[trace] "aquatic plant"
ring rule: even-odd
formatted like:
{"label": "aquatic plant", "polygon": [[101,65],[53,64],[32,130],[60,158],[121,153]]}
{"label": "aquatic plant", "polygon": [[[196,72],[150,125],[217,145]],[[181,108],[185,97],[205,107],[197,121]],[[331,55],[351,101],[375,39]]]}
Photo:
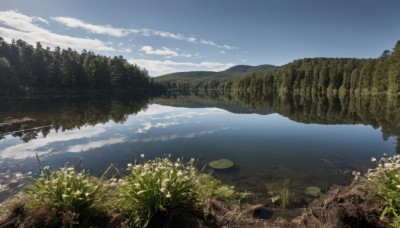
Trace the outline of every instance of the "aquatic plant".
{"label": "aquatic plant", "polygon": [[218,159],[220,160],[216,160],[209,162],[209,164],[208,165],[213,168],[216,169],[227,169],[233,167],[234,164],[233,161],[232,161],[228,159]]}
{"label": "aquatic plant", "polygon": [[64,167],[57,171],[50,171],[48,167],[45,167],[42,172],[42,176],[37,179],[33,179],[29,186],[26,187],[26,192],[30,197],[29,207],[30,206],[32,210],[43,208],[54,208],[60,211],[68,211],[76,214],[82,217],[88,215],[96,207],[100,206],[100,202],[104,199],[106,189],[100,180],[91,176],[86,171],[78,172],[72,167]]}
{"label": "aquatic plant", "polygon": [[355,178],[360,181],[365,182],[367,191],[367,195],[368,199],[378,202],[383,202],[385,206],[381,214],[381,219],[387,217],[392,219],[392,227],[400,227],[400,155],[396,155],[392,157],[384,157],[377,161],[376,158],[371,158],[372,161],[377,163],[377,167],[373,169],[369,169],[365,176],[361,176],[359,172],[352,172],[356,176]]}
{"label": "aquatic plant", "polygon": [[286,210],[290,205],[291,201],[293,197],[293,194],[289,192],[291,191],[289,189],[290,179],[286,178],[285,178],[283,182],[283,184],[282,188],[279,193],[280,203],[282,211],[282,214],[285,215]]}
{"label": "aquatic plant", "polygon": [[317,196],[321,194],[321,188],[320,188],[316,186],[308,186],[307,188],[306,186],[304,193],[307,195],[313,196]]}

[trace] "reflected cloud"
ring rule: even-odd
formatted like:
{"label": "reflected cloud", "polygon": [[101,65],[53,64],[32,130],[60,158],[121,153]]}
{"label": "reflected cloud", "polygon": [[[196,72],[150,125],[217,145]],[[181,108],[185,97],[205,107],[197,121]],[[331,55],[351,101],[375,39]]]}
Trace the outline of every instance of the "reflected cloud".
{"label": "reflected cloud", "polygon": [[144,127],[137,130],[136,133],[146,133],[152,128],[166,128],[170,126],[177,125],[180,123],[176,122],[170,122],[160,123],[152,124],[151,122],[147,122],[141,125],[144,126]]}
{"label": "reflected cloud", "polygon": [[113,137],[109,139],[104,140],[92,141],[85,144],[69,146],[66,150],[68,152],[75,152],[73,153],[79,152],[83,152],[87,151],[91,149],[100,148],[100,147],[112,145],[126,142],[126,138],[128,137],[122,136],[120,137]]}
{"label": "reflected cloud", "polygon": [[[54,132],[47,135],[46,137],[32,140],[26,143],[22,143],[17,145],[11,146],[1,151],[0,152],[0,158],[5,159],[3,158],[14,159],[24,159],[36,156],[36,152],[39,155],[44,155],[53,152],[52,149],[43,150],[45,147],[52,143],[72,140],[86,138],[90,138],[98,135],[107,131],[103,128],[99,127],[84,127],[84,128],[65,131],[56,133]],[[39,149],[43,148],[42,150]]]}
{"label": "reflected cloud", "polygon": [[130,141],[136,143],[140,142],[141,143],[158,142],[162,142],[169,141],[177,139],[188,139],[212,134],[218,131],[232,129],[230,128],[219,128],[221,129],[209,130],[205,130],[197,132],[193,132],[185,134],[173,134],[169,135],[153,136],[141,139],[134,139]]}

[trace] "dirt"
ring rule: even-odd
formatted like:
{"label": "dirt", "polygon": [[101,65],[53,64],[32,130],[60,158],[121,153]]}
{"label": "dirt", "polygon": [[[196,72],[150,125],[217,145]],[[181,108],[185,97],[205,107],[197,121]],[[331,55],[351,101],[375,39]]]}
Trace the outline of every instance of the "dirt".
{"label": "dirt", "polygon": [[315,201],[307,208],[305,213],[303,213],[301,220],[304,226],[309,227],[388,227],[389,221],[386,219],[380,221],[380,215],[385,205],[380,204],[376,204],[366,200],[364,191],[366,190],[361,183],[354,182],[349,186],[339,186],[335,187],[319,200]]}

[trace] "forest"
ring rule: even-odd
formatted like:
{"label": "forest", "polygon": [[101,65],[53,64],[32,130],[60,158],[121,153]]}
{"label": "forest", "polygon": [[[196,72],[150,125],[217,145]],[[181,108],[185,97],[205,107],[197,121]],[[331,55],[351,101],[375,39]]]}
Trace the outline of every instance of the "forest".
{"label": "forest", "polygon": [[[58,46],[53,51],[49,47],[45,48],[39,43],[34,47],[21,40],[13,40],[10,44],[0,37],[0,95],[23,95],[64,93],[82,93],[90,91],[132,91],[153,89],[202,90],[218,89],[237,91],[243,93],[259,93],[263,94],[282,93],[316,93],[385,94],[400,94],[400,40],[391,51],[385,50],[380,57],[372,59],[340,58],[309,58],[297,60],[280,67],[275,67],[271,65],[263,65],[250,73],[238,74],[235,67],[221,73],[222,77],[212,76],[204,78],[204,72],[193,74],[188,73],[187,77],[182,73],[153,78],[149,76],[147,70],[129,62],[121,56],[107,57],[84,50],[80,53],[69,48],[61,50]],[[232,76],[227,75],[230,71]]]}
{"label": "forest", "polygon": [[252,73],[233,78],[222,80],[176,80],[172,79],[165,81],[163,77],[155,79],[155,82],[160,84],[168,89],[177,89],[182,90],[198,89],[202,90],[215,89],[233,90],[250,93],[260,93],[264,94],[271,93],[321,93],[382,94],[386,93],[391,94],[398,94],[400,91],[400,42],[399,40],[392,51],[385,50],[379,58],[371,59],[341,58],[309,58],[297,60],[277,68],[260,73]]}
{"label": "forest", "polygon": [[136,65],[131,64],[121,56],[109,57],[98,55],[92,52],[84,50],[80,53],[70,48],[61,50],[58,46],[53,51],[49,47],[45,48],[38,42],[35,48],[22,40],[14,40],[8,44],[4,39],[0,37],[0,95],[25,95],[53,93],[62,93],[94,91],[124,91],[139,90],[150,88],[153,83],[146,70]]}

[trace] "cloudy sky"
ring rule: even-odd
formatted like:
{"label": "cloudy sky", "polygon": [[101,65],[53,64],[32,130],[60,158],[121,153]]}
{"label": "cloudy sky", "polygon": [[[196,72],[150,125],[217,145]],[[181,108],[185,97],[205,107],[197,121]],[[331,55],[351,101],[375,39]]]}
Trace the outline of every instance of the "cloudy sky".
{"label": "cloudy sky", "polygon": [[0,0],[0,35],[8,41],[12,39],[22,39],[32,44],[40,41],[44,46],[91,50],[108,56],[121,55],[130,61],[148,69],[152,77],[177,71],[198,70],[208,70],[219,71],[238,64],[254,65],[265,64],[281,65],[299,58],[312,57],[361,57],[366,58],[377,57],[386,49],[391,50],[400,36],[400,1],[396,0],[244,0],[171,0],[111,1],[89,0],[82,1],[74,0]]}

